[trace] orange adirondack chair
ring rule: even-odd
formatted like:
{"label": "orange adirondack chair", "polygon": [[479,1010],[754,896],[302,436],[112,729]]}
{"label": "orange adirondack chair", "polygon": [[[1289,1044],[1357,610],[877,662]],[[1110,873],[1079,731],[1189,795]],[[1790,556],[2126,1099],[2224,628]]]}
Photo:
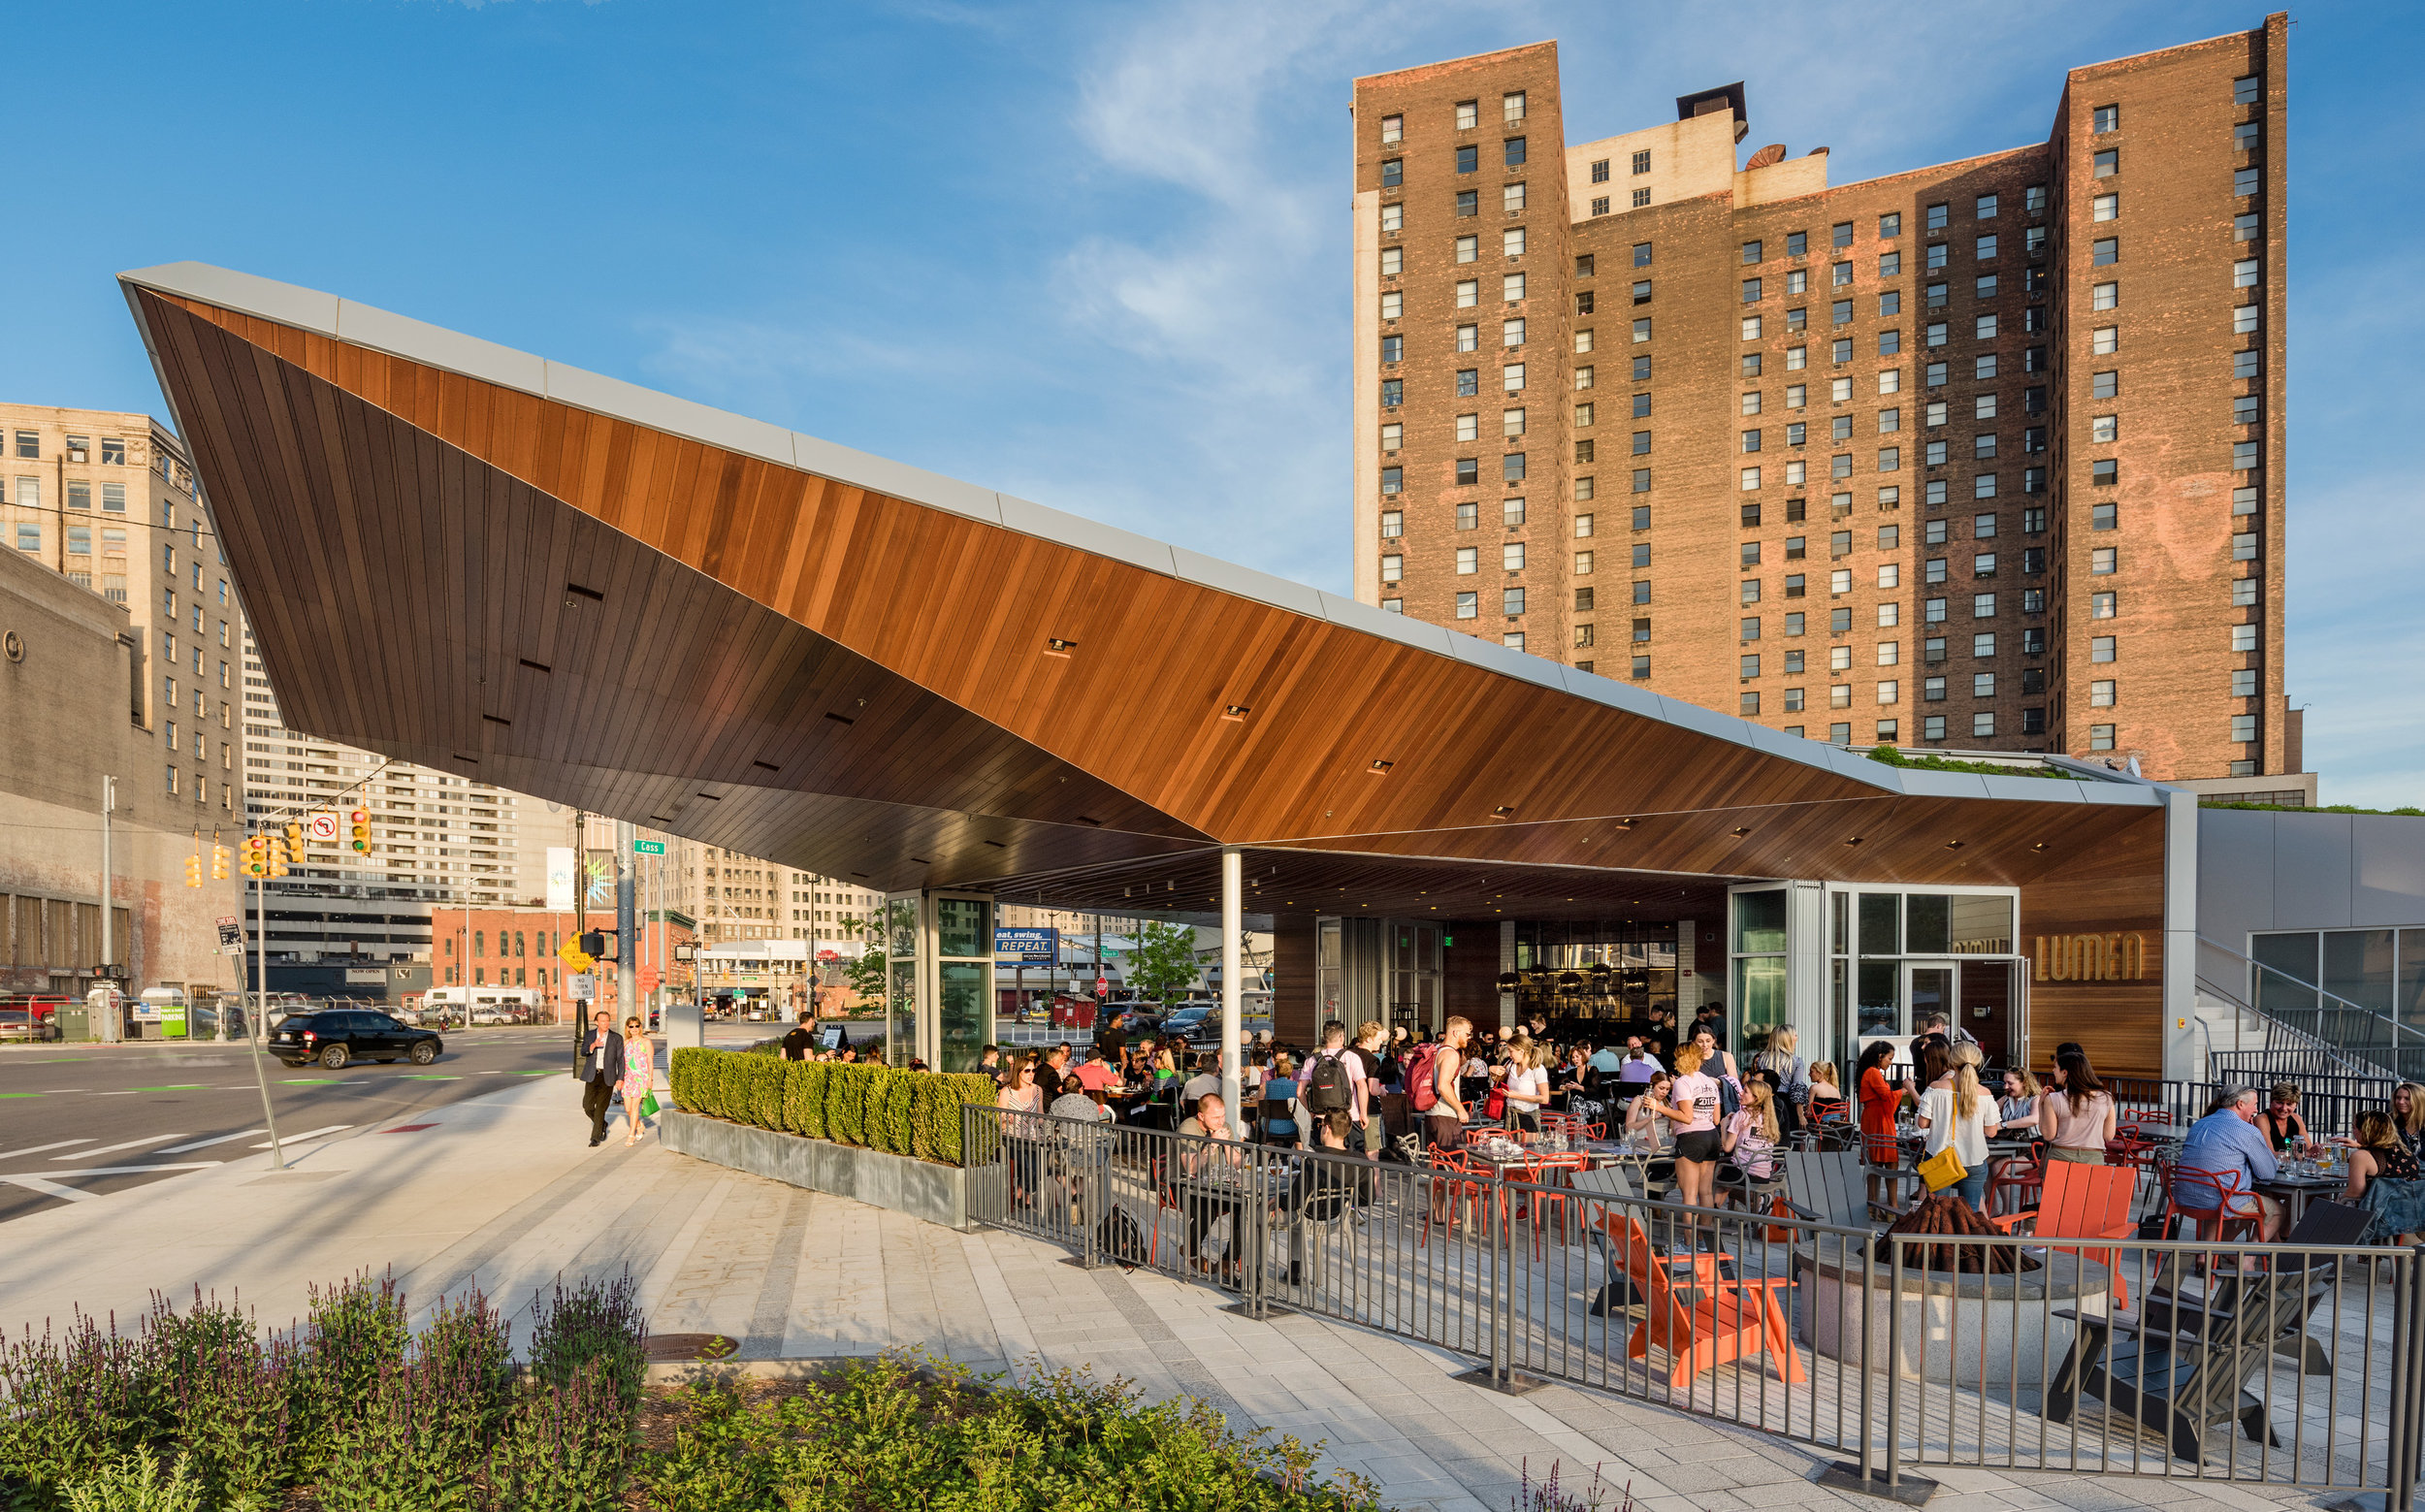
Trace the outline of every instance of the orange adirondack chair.
{"label": "orange adirondack chair", "polygon": [[[2128,1238],[2136,1232],[2129,1211],[2137,1172],[2128,1166],[2089,1166],[2064,1162],[2050,1162],[2044,1171],[2044,1185],[2039,1206],[1990,1218],[1988,1222],[2009,1235],[2024,1220],[2032,1224],[2031,1233],[2039,1239],[2113,1239]],[[2116,1305],[2126,1310],[2130,1303],[2118,1249],[2053,1246],[2054,1250],[2106,1266],[2111,1274]]]}
{"label": "orange adirondack chair", "polygon": [[1794,1350],[1777,1289],[1794,1284],[1787,1277],[1745,1280],[1721,1278],[1715,1255],[1698,1254],[1690,1260],[1691,1280],[1670,1280],[1670,1269],[1689,1263],[1656,1254],[1638,1217],[1612,1211],[1603,1223],[1625,1265],[1637,1296],[1647,1300],[1646,1320],[1637,1326],[1628,1343],[1628,1358],[1643,1360],[1654,1343],[1669,1355],[1671,1388],[1687,1389],[1698,1375],[1723,1364],[1766,1351],[1780,1379],[1791,1385],[1808,1377]]}

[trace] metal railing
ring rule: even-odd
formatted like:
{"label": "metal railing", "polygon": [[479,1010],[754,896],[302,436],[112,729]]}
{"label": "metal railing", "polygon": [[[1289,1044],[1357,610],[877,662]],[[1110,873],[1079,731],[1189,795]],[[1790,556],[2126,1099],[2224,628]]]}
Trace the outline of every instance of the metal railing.
{"label": "metal railing", "polygon": [[[2425,1031],[2256,959],[2230,946],[2199,936],[2197,986],[2245,1013],[2253,1013],[2266,1027],[2266,1052],[2290,1054],[2302,1060],[2338,1059],[2350,1074],[2383,1074],[2405,1081],[2425,1078]],[[2246,985],[2239,989],[2223,984],[2226,978]]]}
{"label": "metal railing", "polygon": [[2254,1086],[2262,1098],[2274,1081],[2291,1080],[2302,1089],[2298,1107],[2312,1134],[2319,1138],[2349,1135],[2359,1114],[2372,1109],[2388,1109],[2398,1083],[2385,1076],[2347,1076],[2336,1070],[2299,1071],[2282,1064],[2280,1058],[2263,1051],[2213,1052],[2209,1057],[2210,1080],[2194,1081],[2119,1077],[2101,1078],[2117,1100],[2120,1122],[2131,1123],[2150,1113],[2158,1115],[2153,1121],[2183,1129],[2207,1113],[2219,1094],[2237,1086]]}
{"label": "metal railing", "polygon": [[[1564,1382],[1783,1436],[1838,1459],[1836,1480],[1907,1495],[1938,1465],[2026,1469],[2385,1493],[2388,1508],[2412,1509],[2425,1425],[2425,1274],[2416,1250],[2341,1242],[2258,1243],[2189,1232],[2166,1239],[2155,1222],[2073,1237],[2007,1233],[1896,1234],[1880,1230],[1852,1174],[1833,1213],[1786,1210],[1782,1186],[1746,1184],[1738,1207],[1686,1207],[1644,1187],[1638,1162],[1585,1174],[1579,1155],[1501,1171],[1208,1139],[970,1106],[964,1112],[971,1218],[1069,1248],[1074,1266],[1138,1266],[1226,1290],[1248,1318],[1299,1311],[1468,1355],[1468,1380],[1507,1391]],[[1952,1227],[1950,1194],[1917,1206],[1922,1221]]]}

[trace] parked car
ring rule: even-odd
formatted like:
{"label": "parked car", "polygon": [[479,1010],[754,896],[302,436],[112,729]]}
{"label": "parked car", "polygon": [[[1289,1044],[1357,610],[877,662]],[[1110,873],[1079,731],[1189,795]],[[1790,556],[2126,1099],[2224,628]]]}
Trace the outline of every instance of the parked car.
{"label": "parked car", "polygon": [[293,1069],[313,1061],[325,1069],[339,1069],[355,1059],[370,1059],[384,1064],[406,1058],[416,1065],[429,1065],[443,1051],[442,1038],[434,1031],[407,1026],[384,1012],[346,1008],[295,1014],[281,1021],[270,1037],[269,1048],[281,1062]]}
{"label": "parked car", "polygon": [[0,1008],[0,1041],[20,1041],[35,1042],[56,1040],[61,1034],[53,1013],[38,1013],[28,1007]]}

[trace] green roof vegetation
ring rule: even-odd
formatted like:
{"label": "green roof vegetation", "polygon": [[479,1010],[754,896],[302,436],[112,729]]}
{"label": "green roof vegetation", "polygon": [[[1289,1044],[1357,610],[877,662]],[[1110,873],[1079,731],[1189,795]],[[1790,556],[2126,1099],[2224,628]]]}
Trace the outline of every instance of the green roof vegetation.
{"label": "green roof vegetation", "polygon": [[2425,808],[2411,806],[2389,809],[2371,809],[2348,805],[2311,806],[2231,801],[2217,797],[2201,797],[2200,807],[2270,812],[2388,815],[2409,817],[2425,817]]}
{"label": "green roof vegetation", "polygon": [[1997,762],[1955,759],[1924,754],[1915,756],[1904,753],[1891,745],[1880,745],[1867,753],[1869,758],[1892,766],[1923,770],[2079,781],[2079,774],[2042,764],[2005,764]]}

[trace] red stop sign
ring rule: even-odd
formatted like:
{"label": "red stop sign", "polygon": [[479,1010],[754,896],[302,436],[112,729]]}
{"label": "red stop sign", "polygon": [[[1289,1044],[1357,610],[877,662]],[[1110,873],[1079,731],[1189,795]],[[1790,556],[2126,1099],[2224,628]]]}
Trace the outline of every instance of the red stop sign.
{"label": "red stop sign", "polygon": [[1107,978],[1099,977],[1094,981],[1094,994],[1099,998],[1108,997],[1109,984]]}

